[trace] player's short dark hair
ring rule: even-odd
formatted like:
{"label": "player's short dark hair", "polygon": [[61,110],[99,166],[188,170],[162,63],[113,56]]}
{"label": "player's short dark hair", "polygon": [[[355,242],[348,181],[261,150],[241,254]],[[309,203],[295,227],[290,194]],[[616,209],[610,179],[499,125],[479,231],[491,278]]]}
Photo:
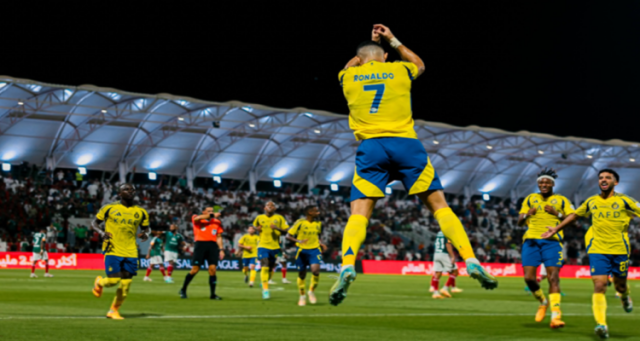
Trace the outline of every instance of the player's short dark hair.
{"label": "player's short dark hair", "polygon": [[369,41],[365,41],[359,44],[356,51],[356,54],[358,54],[360,50],[361,49],[365,47],[371,46],[375,46],[381,49],[383,53],[385,52],[384,48],[378,43],[370,40]]}
{"label": "player's short dark hair", "polygon": [[555,179],[557,179],[558,176],[555,170],[551,168],[543,168],[537,175],[537,177],[544,176],[550,176]]}
{"label": "player's short dark hair", "polygon": [[135,190],[135,186],[133,184],[129,183],[123,183],[118,186],[118,191],[122,191],[122,187],[127,185],[133,187]]}
{"label": "player's short dark hair", "polygon": [[315,205],[309,205],[305,207],[304,212],[305,214],[309,214],[309,211],[314,208],[316,208],[319,206]]}
{"label": "player's short dark hair", "polygon": [[606,172],[614,175],[615,178],[618,183],[620,181],[620,177],[618,173],[612,169],[606,168],[608,169],[603,169],[599,171],[598,176],[602,173]]}

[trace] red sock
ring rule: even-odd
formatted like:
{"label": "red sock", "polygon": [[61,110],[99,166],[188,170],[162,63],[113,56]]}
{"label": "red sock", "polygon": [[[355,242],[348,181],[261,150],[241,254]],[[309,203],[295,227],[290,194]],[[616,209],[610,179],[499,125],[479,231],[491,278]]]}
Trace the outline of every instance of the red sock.
{"label": "red sock", "polygon": [[167,268],[167,273],[170,278],[173,272],[173,265],[170,264]]}
{"label": "red sock", "polygon": [[536,279],[539,284],[542,280],[542,277],[537,277],[537,279]]}
{"label": "red sock", "polygon": [[33,264],[31,270],[32,275],[34,272],[35,274],[35,264]]}
{"label": "red sock", "polygon": [[456,277],[452,275],[450,275],[445,285],[446,287],[453,288],[455,287],[455,281]]}
{"label": "red sock", "polygon": [[150,265],[147,269],[146,273],[146,277],[149,277],[150,273],[151,275],[152,270],[152,266]]}
{"label": "red sock", "polygon": [[439,279],[434,276],[431,281],[431,286],[434,290],[438,290],[439,288]]}
{"label": "red sock", "polygon": [[47,273],[48,275],[49,270],[49,266],[48,261],[45,261],[45,273]]}
{"label": "red sock", "polygon": [[283,279],[286,278],[287,269],[283,266],[281,270],[282,271],[282,275]]}
{"label": "red sock", "polygon": [[159,269],[161,273],[163,276],[164,277],[166,277],[165,270],[166,269],[162,266],[160,266]]}

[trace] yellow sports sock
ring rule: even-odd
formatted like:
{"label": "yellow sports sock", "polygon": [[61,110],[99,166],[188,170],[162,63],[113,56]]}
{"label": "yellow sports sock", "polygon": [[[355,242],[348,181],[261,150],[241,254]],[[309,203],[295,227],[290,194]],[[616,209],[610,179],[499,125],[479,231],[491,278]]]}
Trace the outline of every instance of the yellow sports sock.
{"label": "yellow sports sock", "polygon": [[361,215],[351,215],[348,221],[344,231],[342,243],[342,254],[343,258],[342,262],[342,266],[355,265],[357,255],[360,248],[366,237],[366,230],[368,223],[368,219]]}
{"label": "yellow sports sock", "polygon": [[248,267],[243,267],[242,271],[245,276],[248,274]]}
{"label": "yellow sports sock", "polygon": [[319,275],[317,276],[312,276],[311,282],[310,286],[309,291],[315,291],[319,283]]}
{"label": "yellow sports sock", "polygon": [[121,278],[114,278],[104,277],[106,278],[102,278],[99,283],[101,287],[112,287],[118,284],[121,280]]}
{"label": "yellow sports sock", "polygon": [[297,280],[297,285],[299,290],[300,296],[305,295],[305,280],[298,277]]}
{"label": "yellow sports sock", "polygon": [[275,269],[274,269],[270,271],[269,270],[269,275],[268,279],[271,280],[273,275],[275,271]]}
{"label": "yellow sports sock", "polygon": [[475,255],[465,230],[459,219],[449,207],[437,210],[434,214],[434,216],[438,222],[442,231],[446,238],[450,240],[454,246],[458,251],[463,259],[466,260],[470,258],[475,258]]}
{"label": "yellow sports sock", "polygon": [[593,307],[593,313],[597,324],[606,326],[606,314],[607,304],[605,294],[599,293],[594,293],[592,297]]}
{"label": "yellow sports sock", "polygon": [[549,300],[551,308],[552,319],[559,318],[561,314],[560,304],[561,298],[561,294],[559,293],[550,293],[549,296]]}
{"label": "yellow sports sock", "polygon": [[542,303],[544,303],[546,299],[544,294],[542,290],[543,289],[538,289],[537,291],[533,292],[533,296]]}
{"label": "yellow sports sock", "polygon": [[116,292],[116,296],[114,299],[112,306],[113,309],[118,310],[126,298],[128,294],[132,280],[130,279],[122,279],[118,288]]}
{"label": "yellow sports sock", "polygon": [[256,271],[257,270],[253,269],[251,270],[250,271],[250,282],[254,283],[256,276]]}
{"label": "yellow sports sock", "polygon": [[264,290],[268,290],[269,288],[268,282],[269,282],[270,275],[270,271],[269,267],[262,267],[261,270],[261,277],[262,287]]}

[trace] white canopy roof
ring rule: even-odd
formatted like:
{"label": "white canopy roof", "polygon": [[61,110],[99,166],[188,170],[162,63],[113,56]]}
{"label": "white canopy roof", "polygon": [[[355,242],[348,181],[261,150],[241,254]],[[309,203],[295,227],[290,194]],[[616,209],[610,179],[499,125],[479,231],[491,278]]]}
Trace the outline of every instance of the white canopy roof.
{"label": "white canopy roof", "polygon": [[[77,86],[56,85],[0,75],[0,156],[4,162],[23,161],[44,165],[47,158],[54,167],[74,168],[82,165],[95,170],[118,171],[119,163],[124,163],[129,171],[144,172],[153,171],[164,174],[181,175],[191,166],[197,176],[220,175],[224,178],[247,179],[253,170],[257,180],[270,181],[277,178],[286,182],[305,183],[311,175],[315,183],[349,185],[354,169],[354,157],[358,146],[348,125],[348,116],[302,108],[282,109],[233,101],[220,103],[167,94],[149,95],[87,85]],[[619,191],[634,196],[640,195],[640,183],[637,170],[640,159],[639,143],[616,140],[605,141],[571,137],[566,138],[522,131],[516,133],[476,126],[462,127],[417,120],[416,130],[448,192],[471,194],[485,192],[498,196],[522,196],[536,190],[535,175],[543,166],[558,169],[557,191],[575,200],[597,193],[597,170],[607,167],[615,168],[621,175]]]}

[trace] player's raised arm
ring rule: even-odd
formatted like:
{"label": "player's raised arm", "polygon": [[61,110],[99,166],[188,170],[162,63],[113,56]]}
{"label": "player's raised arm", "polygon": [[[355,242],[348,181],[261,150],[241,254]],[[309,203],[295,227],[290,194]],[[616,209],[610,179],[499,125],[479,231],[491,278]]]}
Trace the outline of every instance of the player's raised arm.
{"label": "player's raised arm", "polygon": [[[422,59],[400,42],[393,34],[388,27],[381,24],[375,24],[374,27],[374,32],[376,32],[386,40],[400,55],[402,60],[410,62],[416,65],[418,69],[418,74],[414,77],[416,78],[422,74],[425,70],[425,65]],[[373,40],[375,36],[372,35]]]}

